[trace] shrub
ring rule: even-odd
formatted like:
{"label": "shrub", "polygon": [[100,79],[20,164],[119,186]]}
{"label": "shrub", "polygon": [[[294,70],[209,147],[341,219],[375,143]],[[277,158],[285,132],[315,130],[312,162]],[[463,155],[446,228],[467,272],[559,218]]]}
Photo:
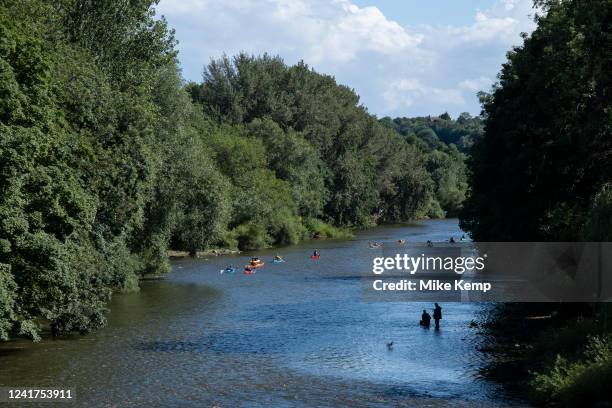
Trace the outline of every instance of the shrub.
{"label": "shrub", "polygon": [[232,231],[238,246],[239,250],[254,250],[267,247],[270,243],[270,239],[266,232],[265,227],[258,223],[254,222],[248,222],[248,223],[239,225]]}
{"label": "shrub", "polygon": [[558,354],[554,362],[549,370],[536,373],[531,383],[534,399],[541,403],[553,401],[557,401],[564,406],[594,405],[606,401],[612,401],[612,358],[612,336],[590,336],[580,356],[573,361]]}
{"label": "shrub", "polygon": [[314,218],[307,218],[304,222],[306,228],[309,234],[309,238],[317,237],[318,238],[349,238],[353,236],[350,230],[338,228],[326,223],[320,219]]}

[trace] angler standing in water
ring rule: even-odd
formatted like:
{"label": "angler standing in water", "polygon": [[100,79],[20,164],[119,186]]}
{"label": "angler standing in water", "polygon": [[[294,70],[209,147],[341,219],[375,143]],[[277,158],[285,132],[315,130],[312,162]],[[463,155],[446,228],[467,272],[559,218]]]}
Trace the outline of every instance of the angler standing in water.
{"label": "angler standing in water", "polygon": [[439,322],[442,318],[442,308],[437,304],[439,303],[435,303],[435,307],[433,312],[433,316],[435,323],[435,329],[440,329]]}

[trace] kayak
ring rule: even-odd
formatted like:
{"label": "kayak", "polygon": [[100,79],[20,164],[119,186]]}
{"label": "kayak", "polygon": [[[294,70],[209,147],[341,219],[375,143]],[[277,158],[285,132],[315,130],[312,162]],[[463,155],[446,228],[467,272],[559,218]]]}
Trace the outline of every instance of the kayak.
{"label": "kayak", "polygon": [[282,263],[286,261],[283,259],[274,259],[273,258],[272,263]]}
{"label": "kayak", "polygon": [[311,259],[314,260],[318,260],[320,257],[320,255],[311,255]]}
{"label": "kayak", "polygon": [[255,273],[256,271],[253,269],[245,268],[243,273],[246,275],[251,275]]}
{"label": "kayak", "polygon": [[258,262],[252,262],[248,265],[246,265],[252,269],[260,268],[264,266],[266,264],[262,261]]}
{"label": "kayak", "polygon": [[234,268],[228,268],[220,270],[220,272],[221,274],[226,273],[235,273],[236,271],[236,269]]}

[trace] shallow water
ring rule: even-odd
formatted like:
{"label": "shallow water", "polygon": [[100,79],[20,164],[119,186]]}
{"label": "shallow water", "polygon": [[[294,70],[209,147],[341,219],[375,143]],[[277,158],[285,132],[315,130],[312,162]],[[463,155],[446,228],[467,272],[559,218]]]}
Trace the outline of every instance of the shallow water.
{"label": "shallow water", "polygon": [[[486,356],[475,350],[480,338],[467,326],[487,305],[471,303],[445,303],[441,331],[423,329],[417,325],[423,308],[431,309],[433,305],[414,302],[363,302],[359,273],[370,265],[363,263],[368,241],[394,241],[402,237],[409,242],[441,241],[460,234],[456,220],[435,220],[408,226],[379,227],[359,233],[353,240],[312,241],[301,245],[257,253],[266,260],[278,252],[288,262],[277,264],[270,263],[253,275],[218,273],[225,265],[243,266],[250,255],[219,257],[206,260],[185,260],[174,263],[173,271],[165,280],[143,282],[140,293],[114,296],[107,327],[89,335],[33,344],[22,341],[9,343],[0,349],[0,384],[16,386],[76,386],[78,406],[217,406],[221,407],[296,406],[503,406],[524,404],[505,394],[499,386],[480,377],[477,372],[486,364]],[[309,257],[316,245],[321,251],[321,259],[313,262]],[[393,351],[386,348],[387,341],[394,341]]]}

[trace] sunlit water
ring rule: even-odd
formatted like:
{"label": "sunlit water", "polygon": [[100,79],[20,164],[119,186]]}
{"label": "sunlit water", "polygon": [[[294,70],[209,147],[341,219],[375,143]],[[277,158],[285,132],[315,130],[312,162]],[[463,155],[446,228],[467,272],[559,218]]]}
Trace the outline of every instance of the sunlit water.
{"label": "sunlit water", "polygon": [[[363,269],[370,266],[363,262],[368,241],[393,241],[402,238],[410,242],[441,241],[460,234],[456,220],[422,222],[412,226],[380,227],[360,233],[352,240],[311,241],[302,245],[257,253],[266,260],[276,253],[283,255],[287,263],[269,264],[253,275],[218,273],[225,265],[243,266],[250,255],[178,261],[166,280],[143,282],[141,293],[114,296],[106,328],[86,336],[34,344],[21,341],[4,345],[0,351],[0,384],[18,386],[76,386],[78,406],[217,406],[221,407],[292,406],[505,406],[523,404],[504,394],[499,386],[481,378],[477,372],[486,362],[486,356],[477,351],[479,336],[467,326],[487,306],[470,303],[443,303],[444,314],[441,331],[423,329],[417,324],[423,308],[431,309],[433,305],[413,302],[364,302],[359,276]],[[315,247],[321,250],[321,259],[313,262],[309,256]],[[393,351],[386,348],[388,341],[394,341]]]}

